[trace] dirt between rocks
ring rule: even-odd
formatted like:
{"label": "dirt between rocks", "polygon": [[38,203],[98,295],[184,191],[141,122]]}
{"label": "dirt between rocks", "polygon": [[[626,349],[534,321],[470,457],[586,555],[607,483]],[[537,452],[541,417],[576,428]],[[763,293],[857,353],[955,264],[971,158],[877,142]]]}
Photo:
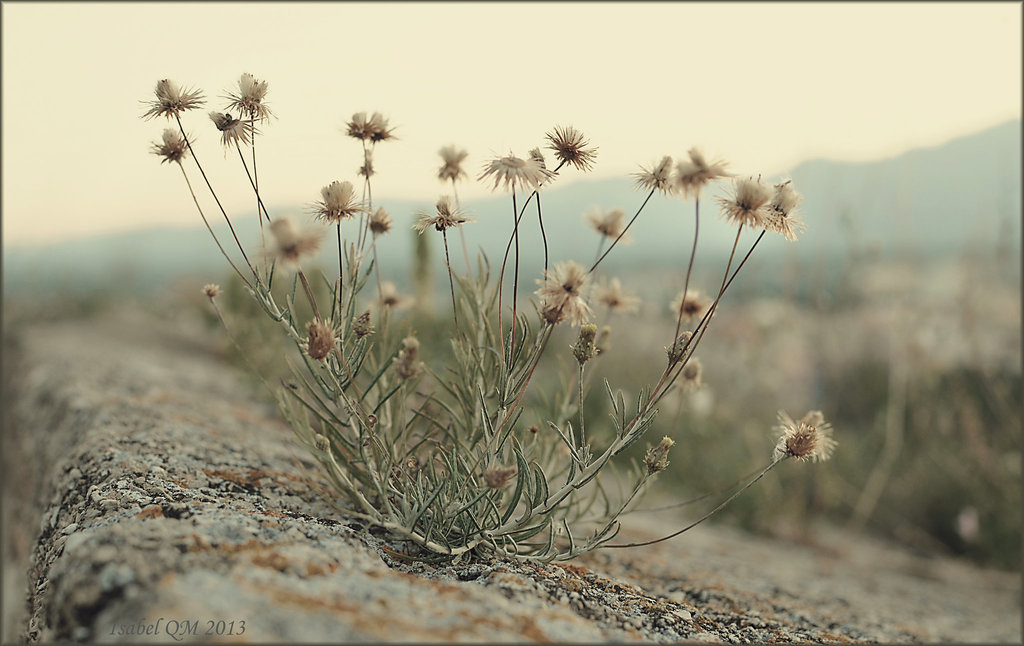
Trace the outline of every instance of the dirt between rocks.
{"label": "dirt between rocks", "polygon": [[[192,319],[126,306],[93,320],[39,325],[17,331],[5,352],[4,457],[4,641],[169,641],[173,640],[304,641],[683,641],[749,643],[808,642],[1021,642],[1020,575],[978,569],[952,559],[923,557],[882,542],[827,527],[815,528],[811,544],[789,543],[706,524],[674,540],[649,547],[591,553],[570,564],[534,564],[497,560],[439,566],[393,556],[404,546],[339,515],[318,496],[318,469],[291,440],[291,432],[215,352],[215,334]],[[681,515],[630,514],[621,537],[647,539],[682,525]]]}

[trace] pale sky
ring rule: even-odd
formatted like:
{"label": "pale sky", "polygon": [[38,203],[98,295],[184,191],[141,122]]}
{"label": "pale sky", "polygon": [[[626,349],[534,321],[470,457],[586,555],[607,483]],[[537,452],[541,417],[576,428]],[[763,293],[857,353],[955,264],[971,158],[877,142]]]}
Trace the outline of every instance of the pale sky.
{"label": "pale sky", "polygon": [[[198,136],[197,151],[230,213],[252,211],[252,197],[235,153],[225,158],[207,111],[221,110],[243,71],[270,82],[267,103],[277,116],[258,140],[260,180],[267,204],[309,204],[333,180],[357,181],[361,145],[339,131],[355,111],[380,111],[389,116],[400,140],[377,145],[374,198],[417,199],[429,207],[445,189],[436,178],[439,147],[453,143],[470,151],[467,168],[474,177],[487,159],[510,150],[523,157],[556,125],[574,125],[600,149],[593,177],[623,176],[666,155],[681,156],[694,145],[740,172],[779,173],[811,157],[858,161],[886,158],[915,147],[932,146],[1021,116],[1021,3],[731,3],[387,3],[94,3],[2,2],[3,241],[5,246],[161,225],[197,226],[200,222],[179,172],[148,152],[168,122],[140,118],[159,78],[204,90],[209,105],[183,116],[186,130]],[[459,187],[462,200],[489,195],[488,187],[472,179]]]}

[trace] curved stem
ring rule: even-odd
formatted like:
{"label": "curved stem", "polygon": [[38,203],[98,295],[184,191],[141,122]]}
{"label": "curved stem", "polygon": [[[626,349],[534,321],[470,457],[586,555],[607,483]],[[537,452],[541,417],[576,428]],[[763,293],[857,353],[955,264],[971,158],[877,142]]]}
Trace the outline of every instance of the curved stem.
{"label": "curved stem", "polygon": [[221,252],[232,268],[249,289],[254,289],[252,285],[244,275],[240,271],[228,255],[213,230],[204,214],[185,171],[182,165],[179,162],[179,167],[182,173],[194,202],[207,229],[213,239]]}
{"label": "curved stem", "polygon": [[186,134],[180,121],[180,117],[175,113],[175,118],[191,155],[197,166],[217,205],[225,219],[240,251],[246,263],[259,283],[259,277],[256,271],[246,255],[243,247],[239,240],[231,222],[219,200],[213,188],[191,146],[191,142]]}
{"label": "curved stem", "polygon": [[666,536],[648,541],[623,544],[603,545],[602,548],[624,548],[642,546],[654,544],[668,540],[689,530],[706,520],[726,506],[747,489],[758,481],[769,471],[786,457],[781,457],[775,459],[754,478],[732,495],[716,507],[697,520],[683,528]]}
{"label": "curved stem", "polygon": [[623,230],[616,238],[605,252],[594,263],[588,272],[588,274],[593,272],[601,261],[605,258],[622,238],[638,217],[656,190],[652,189],[637,211]]}

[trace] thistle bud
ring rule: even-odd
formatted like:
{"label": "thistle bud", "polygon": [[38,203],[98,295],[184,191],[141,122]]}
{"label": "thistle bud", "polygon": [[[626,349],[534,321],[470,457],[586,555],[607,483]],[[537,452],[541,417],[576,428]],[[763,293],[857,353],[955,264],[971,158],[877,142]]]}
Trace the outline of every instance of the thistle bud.
{"label": "thistle bud", "polygon": [[581,326],[576,344],[571,347],[574,355],[581,366],[598,355],[599,351],[595,345],[595,340],[597,333],[597,327],[593,323]]}
{"label": "thistle bud", "polygon": [[669,363],[673,365],[677,363],[683,358],[685,350],[692,336],[691,331],[684,331],[675,341],[671,347],[666,349],[669,361]]}
{"label": "thistle bud", "polygon": [[374,327],[371,322],[371,318],[370,311],[368,310],[356,318],[353,324],[353,331],[359,339],[374,333]]}
{"label": "thistle bud", "polygon": [[671,438],[664,436],[661,441],[656,447],[650,448],[646,452],[644,460],[649,474],[653,474],[665,470],[670,463],[667,458],[669,450],[675,443]]}

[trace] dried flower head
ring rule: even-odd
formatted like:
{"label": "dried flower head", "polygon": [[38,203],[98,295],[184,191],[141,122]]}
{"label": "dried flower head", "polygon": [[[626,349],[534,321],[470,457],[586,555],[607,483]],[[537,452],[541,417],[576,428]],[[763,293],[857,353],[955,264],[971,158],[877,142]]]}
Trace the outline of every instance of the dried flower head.
{"label": "dried flower head", "polygon": [[395,284],[390,281],[382,281],[380,288],[379,304],[384,307],[391,308],[396,310],[408,307],[411,303],[412,299],[399,293]]}
{"label": "dried flower head", "polygon": [[509,156],[497,158],[487,163],[478,178],[481,182],[493,174],[495,182],[491,190],[495,190],[504,183],[504,189],[513,191],[517,188],[526,188],[531,187],[536,189],[554,174],[542,167],[536,160],[519,158],[510,152]]}
{"label": "dried flower head", "polygon": [[164,116],[168,118],[173,116],[177,117],[181,112],[200,107],[204,102],[204,98],[201,92],[197,90],[183,90],[173,81],[164,79],[157,82],[154,92],[157,99],[148,102],[149,108],[143,115],[144,120],[159,116]]}
{"label": "dried flower head", "polygon": [[208,284],[203,287],[202,292],[211,300],[217,297],[220,293],[220,289],[219,285],[213,284]]}
{"label": "dried flower head", "polygon": [[676,172],[675,181],[677,189],[686,197],[698,197],[704,185],[713,180],[730,176],[725,170],[727,163],[720,161],[709,163],[697,148],[691,148],[688,152],[689,160],[682,160],[678,162]]}
{"label": "dried flower head", "polygon": [[641,166],[641,172],[632,174],[635,178],[635,186],[639,189],[652,190],[657,190],[667,196],[672,194],[675,190],[675,186],[671,176],[672,166],[672,158],[669,156],[664,156],[661,161],[654,165],[649,169]]}
{"label": "dried flower head", "polygon": [[[594,207],[585,212],[585,217],[590,226],[603,236],[613,240],[619,237],[625,231],[626,219],[624,210],[620,208],[615,208],[605,211],[598,207]],[[619,240],[619,244],[629,244],[633,242],[632,236],[627,233]]]}
{"label": "dried flower head", "polygon": [[484,472],[484,481],[487,487],[491,489],[499,489],[505,486],[513,476],[517,474],[517,469],[513,467],[493,467]]}
{"label": "dried flower head", "polygon": [[454,182],[468,175],[462,167],[462,163],[468,155],[468,151],[459,149],[452,145],[443,147],[439,150],[439,154],[443,160],[443,164],[438,172],[438,179],[442,181],[450,181]]}
{"label": "dried flower head", "polygon": [[342,182],[334,181],[329,185],[322,187],[321,192],[322,199],[314,204],[314,211],[317,218],[327,223],[337,224],[344,220],[353,218],[358,214],[365,211],[365,204],[357,198],[353,185],[347,181]]}
{"label": "dried flower head", "polygon": [[779,233],[789,240],[793,241],[797,240],[797,232],[804,231],[806,227],[801,220],[796,217],[793,212],[802,200],[802,196],[792,187],[792,180],[787,180],[774,186],[774,193],[771,200],[765,208],[764,226],[767,230]]}
{"label": "dried flower head", "polygon": [[664,436],[657,446],[652,448],[648,448],[644,460],[647,470],[649,474],[654,474],[664,470],[669,466],[668,455],[669,450],[675,443],[671,438]]}
{"label": "dried flower head", "polygon": [[596,148],[588,148],[589,142],[584,138],[583,134],[571,126],[556,126],[553,132],[545,134],[550,143],[548,148],[555,152],[555,157],[563,164],[567,163],[582,171],[589,171],[592,167],[596,154]]}
{"label": "dried flower head", "polygon": [[534,161],[537,162],[542,169],[547,169],[546,161],[543,154],[539,148],[535,147],[528,152],[529,158]]}
{"label": "dried flower head", "polygon": [[272,114],[269,108],[263,102],[268,90],[268,81],[259,81],[252,75],[244,72],[238,79],[238,93],[229,93],[226,97],[230,102],[225,110],[233,110],[254,120],[262,122],[268,121]]}
{"label": "dried flower head", "polygon": [[371,315],[368,309],[354,320],[352,327],[353,333],[359,338],[366,337],[374,332],[374,327],[371,322]]}
{"label": "dried flower head", "polygon": [[790,416],[783,411],[779,411],[778,415],[780,423],[774,428],[781,433],[773,453],[773,459],[780,459],[786,457],[791,457],[801,460],[810,459],[815,462],[828,460],[837,444],[831,436],[832,430],[831,425],[825,421],[820,411],[811,411],[798,422],[794,422]]}
{"label": "dried flower head", "polygon": [[443,232],[452,227],[459,226],[467,222],[473,222],[473,220],[464,216],[463,212],[454,205],[450,196],[444,195],[437,201],[435,213],[423,211],[418,211],[419,218],[413,226],[420,234],[432,226],[439,232]]}
{"label": "dried flower head", "polygon": [[388,120],[380,112],[375,112],[368,118],[366,112],[360,112],[353,115],[352,119],[346,124],[348,136],[361,140],[368,140],[374,143],[393,138],[393,128],[389,127]]}
{"label": "dried flower head", "polygon": [[310,358],[320,361],[325,360],[330,354],[339,340],[339,330],[329,321],[324,321],[318,317],[308,323],[307,332],[307,340],[302,344],[302,348]]}
{"label": "dried flower head", "polygon": [[598,286],[595,296],[596,301],[608,307],[609,311],[617,313],[632,313],[637,311],[639,307],[640,299],[632,294],[627,294],[623,289],[619,278],[613,278],[608,282],[603,282]]}
{"label": "dried flower head", "polygon": [[581,326],[576,343],[571,348],[574,356],[581,366],[585,364],[599,354],[599,350],[596,345],[597,327],[594,323]]}
{"label": "dried flower head", "polygon": [[275,257],[289,267],[297,268],[302,260],[306,257],[315,255],[319,249],[324,232],[318,227],[307,227],[303,229],[298,229],[292,219],[288,217],[277,217],[269,226],[273,240],[270,247],[263,251],[265,255]]}
{"label": "dried flower head", "polygon": [[540,310],[543,317],[547,322],[553,325],[567,319],[575,325],[583,325],[592,312],[583,298],[583,292],[587,277],[587,271],[575,261],[565,261],[556,265],[553,270],[545,272],[545,279],[535,281],[541,286],[535,293],[540,301]]}
{"label": "dried flower head", "polygon": [[370,216],[369,223],[369,227],[374,236],[384,235],[389,232],[392,226],[392,219],[389,213],[382,207],[378,207],[374,213]]}
{"label": "dried flower head", "polygon": [[698,358],[690,357],[683,368],[680,375],[682,380],[680,385],[685,390],[699,388],[702,384],[702,364]]}
{"label": "dried flower head", "polygon": [[706,297],[698,290],[687,290],[684,297],[684,293],[680,292],[672,302],[669,308],[673,315],[677,317],[681,315],[683,319],[689,321],[698,316],[702,316],[710,305],[710,300]]}
{"label": "dried flower head", "polygon": [[722,209],[721,214],[731,222],[755,228],[763,226],[765,213],[763,207],[772,197],[772,189],[761,182],[759,178],[748,177],[735,180],[730,197],[718,199]]}
{"label": "dried flower head", "polygon": [[156,142],[151,145],[152,153],[162,157],[161,163],[168,162],[175,162],[180,164],[182,160],[188,151],[188,144],[185,138],[181,134],[179,130],[168,128],[163,131],[162,142]]}
{"label": "dried flower head", "polygon": [[230,113],[209,112],[209,116],[217,128],[221,133],[221,141],[223,145],[228,146],[234,143],[248,144],[251,140],[251,136],[259,132],[254,129],[252,120],[234,119]]}
{"label": "dried flower head", "polygon": [[412,336],[408,336],[402,340],[402,347],[399,352],[395,364],[395,370],[402,379],[410,379],[418,375],[422,368],[422,363],[418,359],[419,340]]}

